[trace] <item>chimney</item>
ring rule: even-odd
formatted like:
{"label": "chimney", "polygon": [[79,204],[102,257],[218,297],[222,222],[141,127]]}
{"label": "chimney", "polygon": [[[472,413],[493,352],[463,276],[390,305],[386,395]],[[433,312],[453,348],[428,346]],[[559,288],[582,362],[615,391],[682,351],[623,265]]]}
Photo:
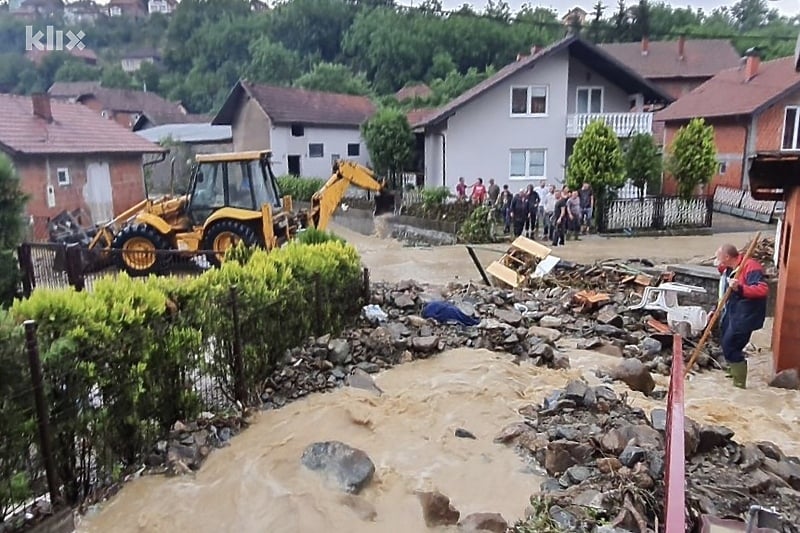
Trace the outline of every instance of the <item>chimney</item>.
{"label": "chimney", "polygon": [[34,115],[39,117],[51,123],[53,119],[52,115],[49,95],[40,93],[38,94],[33,94],[32,97],[33,111]]}
{"label": "chimney", "polygon": [[647,36],[643,36],[641,42],[641,54],[644,56],[648,55],[649,49],[649,40]]}
{"label": "chimney", "polygon": [[532,55],[534,55],[538,53],[542,50],[542,47],[539,45],[533,45],[530,50]]}
{"label": "chimney", "polygon": [[678,40],[678,56],[680,60],[684,60],[685,56],[685,36],[681,35]]}
{"label": "chimney", "polygon": [[758,73],[759,68],[760,64],[760,55],[758,51],[754,48],[749,48],[745,53],[746,60],[745,65],[745,82],[748,82],[755,77]]}

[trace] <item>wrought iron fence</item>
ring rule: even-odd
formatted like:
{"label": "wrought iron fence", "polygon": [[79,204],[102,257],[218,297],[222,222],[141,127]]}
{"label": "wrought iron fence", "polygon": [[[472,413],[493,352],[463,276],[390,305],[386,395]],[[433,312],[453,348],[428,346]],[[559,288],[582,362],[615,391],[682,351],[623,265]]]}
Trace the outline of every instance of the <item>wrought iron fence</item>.
{"label": "wrought iron fence", "polygon": [[687,200],[678,197],[660,196],[652,196],[639,199],[614,199],[598,212],[598,226],[601,233],[609,233],[631,231],[676,229],[683,228],[706,228],[711,227],[713,214],[713,197],[697,197]]}

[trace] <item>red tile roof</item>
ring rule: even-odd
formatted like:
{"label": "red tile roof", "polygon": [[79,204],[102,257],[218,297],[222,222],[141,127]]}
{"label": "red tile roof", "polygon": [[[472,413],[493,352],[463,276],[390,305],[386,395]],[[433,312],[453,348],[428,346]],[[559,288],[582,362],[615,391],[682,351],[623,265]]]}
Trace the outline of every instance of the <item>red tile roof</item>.
{"label": "red tile roof", "polygon": [[412,129],[417,126],[424,125],[426,119],[438,110],[435,108],[421,108],[419,109],[413,109],[407,112],[406,115],[408,122]]}
{"label": "red tile roof", "polygon": [[696,40],[686,39],[684,43],[684,56],[682,60],[679,55],[679,41],[661,41],[649,42],[647,55],[642,55],[642,42],[626,43],[611,43],[598,45],[605,51],[644,77],[651,79],[710,77],[725,69],[736,67],[741,57],[729,40],[720,39]]}
{"label": "red tile roof", "polygon": [[[72,56],[85,62],[93,64],[97,62],[98,58],[94,51],[88,48],[80,49],[74,48],[70,50],[64,50],[64,52]],[[25,57],[30,61],[37,65],[39,65],[47,55],[53,53],[53,51],[33,49],[25,52]]]}
{"label": "red tile roof", "polygon": [[375,112],[375,106],[368,97],[306,90],[297,88],[283,87],[255,84],[242,80],[235,86],[212,123],[216,125],[231,125],[241,98],[245,92],[255,99],[274,124],[302,123],[308,125],[341,126],[358,127]]}
{"label": "red tile roof", "polygon": [[678,100],[666,109],[656,114],[654,119],[660,121],[687,120],[696,117],[703,117],[707,118],[743,115],[750,115],[777,101],[791,93],[800,90],[800,72],[796,72],[793,56],[760,63],[756,77],[746,82],[744,77],[745,67],[729,69],[721,72]]}
{"label": "red tile roof", "polygon": [[49,122],[33,114],[33,105],[31,97],[4,94],[0,94],[0,114],[3,118],[0,122],[0,146],[13,153],[34,154],[109,154],[124,153],[133,154],[158,153],[166,151],[113,121],[103,118],[84,105],[54,100],[50,101],[53,122]]}

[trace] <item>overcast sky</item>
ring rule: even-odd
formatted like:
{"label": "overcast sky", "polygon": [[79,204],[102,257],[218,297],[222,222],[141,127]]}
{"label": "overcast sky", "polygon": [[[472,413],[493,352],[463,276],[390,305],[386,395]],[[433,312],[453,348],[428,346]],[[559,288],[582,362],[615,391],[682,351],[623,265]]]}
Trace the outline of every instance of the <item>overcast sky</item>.
{"label": "overcast sky", "polygon": [[[528,2],[533,5],[554,8],[561,16],[573,7],[580,6],[589,13],[596,0],[545,0],[535,1]],[[666,2],[676,7],[690,7],[694,9],[701,8],[705,11],[711,12],[714,8],[733,5],[736,0],[725,1],[721,0],[695,0],[685,1]],[[800,14],[800,0],[768,0],[770,7],[777,9],[784,15],[793,16]],[[471,4],[481,10],[486,4],[485,0],[466,1],[462,0],[442,0],[443,7],[448,10],[456,9],[465,3]],[[522,0],[507,0],[512,9],[516,11],[526,1]],[[408,5],[419,4],[421,0],[398,0],[399,3]],[[603,0],[604,4],[612,8],[617,4],[617,0]]]}

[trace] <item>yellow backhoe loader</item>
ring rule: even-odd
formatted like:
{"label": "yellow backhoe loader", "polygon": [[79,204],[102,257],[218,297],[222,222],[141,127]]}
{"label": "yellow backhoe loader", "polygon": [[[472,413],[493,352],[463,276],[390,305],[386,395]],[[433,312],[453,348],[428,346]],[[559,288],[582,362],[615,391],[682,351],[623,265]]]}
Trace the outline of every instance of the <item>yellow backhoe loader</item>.
{"label": "yellow backhoe loader", "polygon": [[[241,241],[248,245],[271,249],[293,239],[299,229],[313,227],[324,230],[348,188],[352,185],[375,192],[375,214],[379,215],[394,209],[394,198],[367,168],[349,161],[339,161],[334,164],[332,175],[321,189],[313,195],[310,210],[293,213],[291,196],[281,197],[277,182],[271,168],[269,150],[197,155],[187,194],[176,197],[169,196],[158,199],[146,199],[97,229],[88,245],[89,250],[96,259],[115,262],[117,266],[131,275],[137,276],[165,270],[175,257],[196,255],[196,251],[206,251],[208,261],[217,267],[224,259],[225,251]],[[160,250],[174,250],[173,254],[156,252]]]}

